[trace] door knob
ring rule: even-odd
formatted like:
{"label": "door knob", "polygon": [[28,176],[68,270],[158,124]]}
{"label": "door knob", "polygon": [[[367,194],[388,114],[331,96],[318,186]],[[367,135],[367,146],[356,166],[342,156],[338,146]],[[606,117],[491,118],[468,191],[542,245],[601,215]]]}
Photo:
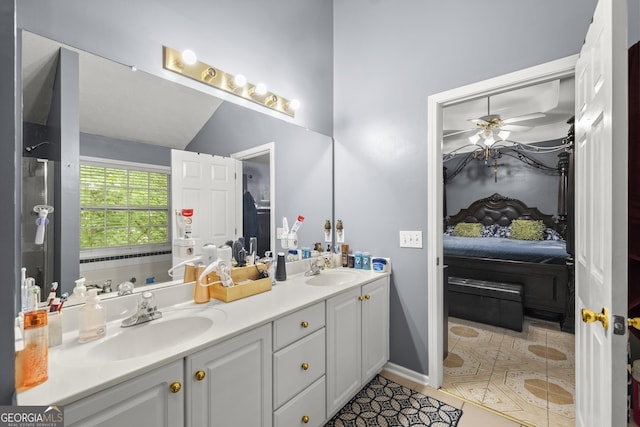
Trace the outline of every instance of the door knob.
{"label": "door knob", "polygon": [[608,308],[603,308],[601,312],[597,313],[584,307],[581,311],[582,317],[582,321],[585,323],[591,323],[597,321],[601,322],[604,329],[608,330],[609,323]]}
{"label": "door knob", "polygon": [[628,326],[635,328],[640,330],[640,318],[629,318],[628,321]]}
{"label": "door knob", "polygon": [[194,376],[197,381],[202,381],[206,376],[206,372],[202,370],[198,370],[195,374]]}

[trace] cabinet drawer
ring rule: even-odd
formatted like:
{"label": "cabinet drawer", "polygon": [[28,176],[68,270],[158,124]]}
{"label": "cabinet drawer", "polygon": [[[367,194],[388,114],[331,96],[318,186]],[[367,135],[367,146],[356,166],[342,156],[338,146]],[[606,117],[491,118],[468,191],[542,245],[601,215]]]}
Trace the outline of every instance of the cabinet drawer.
{"label": "cabinet drawer", "polygon": [[[321,378],[281,408],[274,412],[274,427],[317,427],[322,426],[325,419],[325,401],[326,397],[325,388],[325,378],[323,375]],[[304,418],[308,416],[306,424]]]}
{"label": "cabinet drawer", "polygon": [[325,374],[325,328],[321,329],[274,354],[273,358],[274,380],[274,409],[279,407],[316,380]]}
{"label": "cabinet drawer", "polygon": [[273,323],[273,335],[274,351],[278,350],[291,343],[325,326],[325,312],[324,301],[298,311],[276,320]]}

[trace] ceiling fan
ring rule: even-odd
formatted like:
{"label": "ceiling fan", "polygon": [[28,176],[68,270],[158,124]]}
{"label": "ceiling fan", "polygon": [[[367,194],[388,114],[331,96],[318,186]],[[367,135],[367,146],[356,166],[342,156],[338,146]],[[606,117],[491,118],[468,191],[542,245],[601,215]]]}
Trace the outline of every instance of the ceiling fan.
{"label": "ceiling fan", "polygon": [[474,119],[468,120],[475,124],[474,128],[454,132],[444,135],[444,138],[467,133],[473,133],[468,137],[471,143],[476,144],[483,138],[485,145],[489,146],[498,141],[505,140],[508,138],[511,132],[521,132],[533,129],[530,126],[516,125],[514,123],[545,117],[545,113],[532,113],[504,119],[498,114],[490,114],[490,98],[487,96],[487,115]]}

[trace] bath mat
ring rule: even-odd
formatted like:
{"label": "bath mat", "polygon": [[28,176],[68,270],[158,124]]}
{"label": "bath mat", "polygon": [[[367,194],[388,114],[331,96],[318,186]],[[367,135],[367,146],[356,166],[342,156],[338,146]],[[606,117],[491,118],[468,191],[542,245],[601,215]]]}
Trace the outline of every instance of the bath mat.
{"label": "bath mat", "polygon": [[425,426],[434,427],[457,426],[462,414],[461,410],[433,398],[428,397],[378,375],[364,388],[329,421],[324,427],[359,427],[380,426],[384,427],[409,426]]}

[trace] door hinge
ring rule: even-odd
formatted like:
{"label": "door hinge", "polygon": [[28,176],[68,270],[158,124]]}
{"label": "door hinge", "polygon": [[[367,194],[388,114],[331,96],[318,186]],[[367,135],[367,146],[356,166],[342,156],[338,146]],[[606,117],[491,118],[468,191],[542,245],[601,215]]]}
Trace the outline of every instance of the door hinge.
{"label": "door hinge", "polygon": [[436,260],[436,266],[439,266],[439,257],[437,257]]}

